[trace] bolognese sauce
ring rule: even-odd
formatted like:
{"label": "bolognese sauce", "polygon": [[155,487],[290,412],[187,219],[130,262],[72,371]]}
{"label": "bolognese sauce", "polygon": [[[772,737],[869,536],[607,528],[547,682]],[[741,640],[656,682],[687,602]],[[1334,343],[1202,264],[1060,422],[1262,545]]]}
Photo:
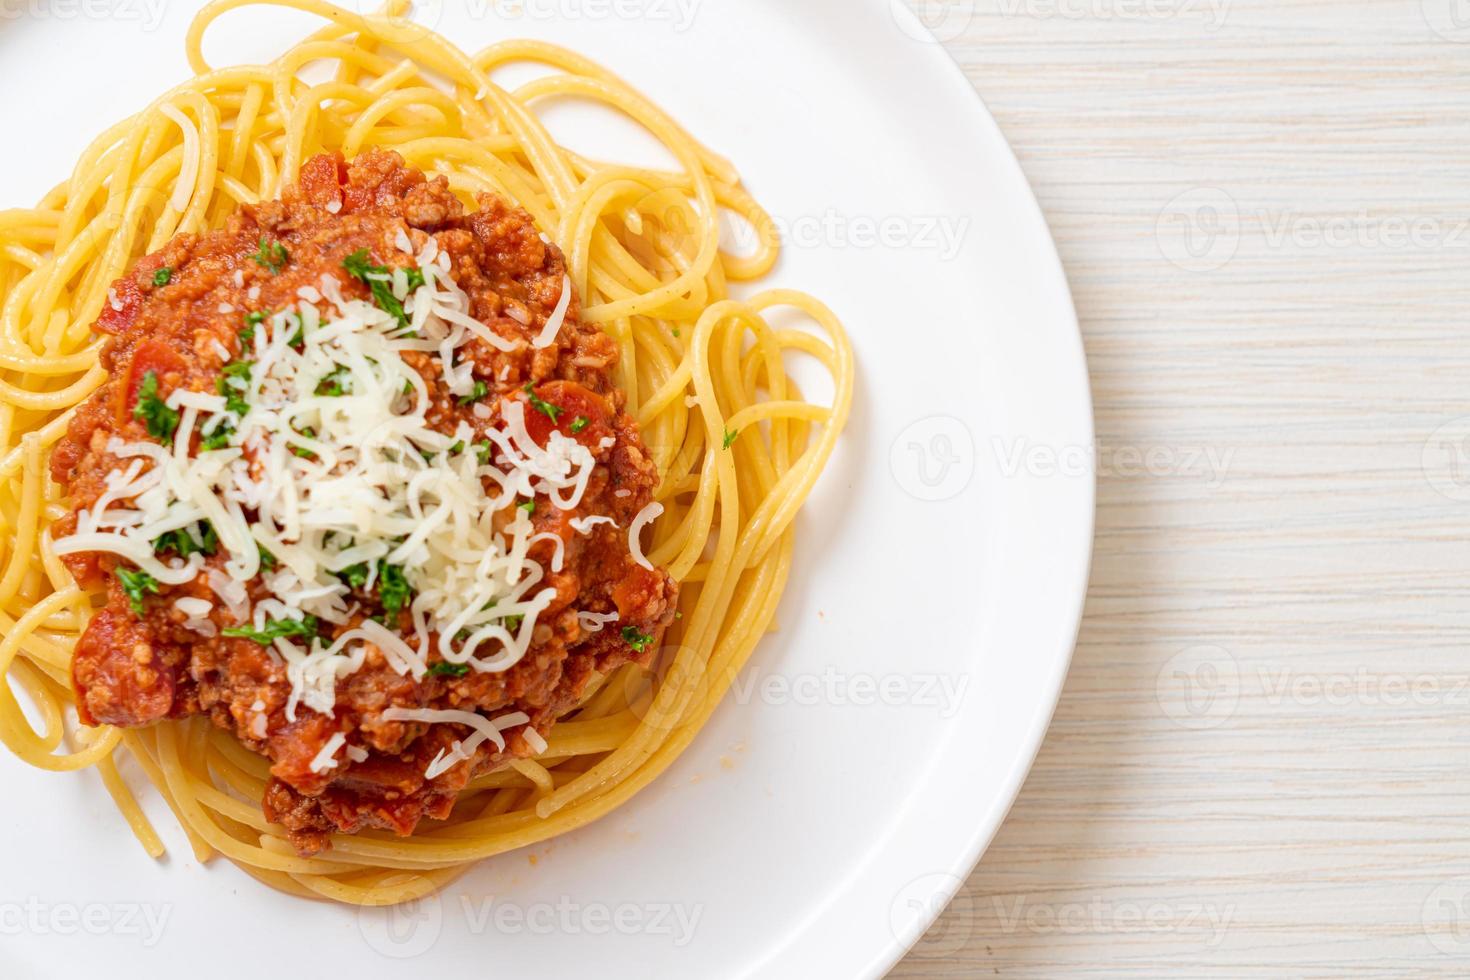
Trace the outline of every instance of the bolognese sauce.
{"label": "bolognese sauce", "polygon": [[107,595],[74,651],[73,678],[83,722],[132,727],[202,714],[271,762],[263,809],[303,855],[321,852],[334,834],[373,828],[409,835],[424,817],[444,819],[473,775],[543,750],[554,722],[581,703],[593,681],[628,663],[647,665],[675,614],[676,584],[642,555],[637,534],[654,514],[658,475],[613,378],[619,352],[610,337],[582,322],[562,253],[539,234],[527,213],[485,194],[470,213],[441,177],[430,180],[390,152],[368,151],[350,163],[330,154],[310,160],[281,200],[242,207],[219,232],[175,238],[116,283],[98,322],[108,380],[77,412],[51,460],[53,478],[67,489],[71,511],[52,529],[57,551],[80,582]]}

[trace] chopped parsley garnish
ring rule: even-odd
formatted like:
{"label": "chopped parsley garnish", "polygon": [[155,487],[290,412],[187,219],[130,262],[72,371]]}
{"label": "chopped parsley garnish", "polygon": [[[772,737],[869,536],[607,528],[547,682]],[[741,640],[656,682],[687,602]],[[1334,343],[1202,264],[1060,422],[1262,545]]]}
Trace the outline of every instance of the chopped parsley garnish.
{"label": "chopped parsley garnish", "polygon": [[155,553],[173,552],[183,559],[197,552],[209,556],[215,555],[218,549],[218,537],[211,523],[204,521],[197,525],[199,529],[199,541],[186,527],[167,532],[156,539],[153,544]]}
{"label": "chopped parsley garnish", "polygon": [[723,444],[723,448],[726,450],[730,449],[731,447],[738,438],[740,434],[739,430],[732,431],[728,430],[724,433]]}
{"label": "chopped parsley garnish", "polygon": [[226,448],[235,430],[233,425],[226,422],[221,424],[209,435],[204,437],[201,442],[201,448],[205,451],[216,451]]}
{"label": "chopped parsley garnish", "polygon": [[471,668],[466,664],[457,664],[441,661],[429,666],[428,673],[435,676],[460,678],[469,674]]}
{"label": "chopped parsley garnish", "polygon": [[379,567],[378,591],[380,600],[386,612],[391,616],[395,617],[411,602],[413,591],[400,567],[383,562]]}
{"label": "chopped parsley garnish", "polygon": [[258,630],[249,626],[226,628],[220,632],[225,636],[249,639],[262,646],[269,646],[276,640],[286,638],[307,638],[315,636],[318,630],[318,622],[316,617],[308,615],[302,620],[294,620],[288,619],[267,621],[264,627]]}
{"label": "chopped parsley garnish", "polygon": [[242,360],[232,362],[224,366],[216,383],[217,392],[226,398],[226,410],[241,417],[249,413],[250,407],[244,397],[244,393],[249,387],[251,380],[251,373],[254,365],[253,361]]}
{"label": "chopped parsley garnish", "polygon": [[465,447],[463,440],[460,440],[451,445],[447,451],[451,455],[463,454]]}
{"label": "chopped parsley garnish", "polygon": [[304,327],[301,319],[299,315],[295,313],[286,313],[287,321],[294,325],[295,329],[288,341],[288,346],[295,347],[301,347],[304,343]]}
{"label": "chopped parsley garnish", "polygon": [[527,384],[524,390],[528,396],[530,403],[534,409],[541,412],[549,417],[554,424],[565,410],[538,397],[535,392],[533,385]]}
{"label": "chopped parsley garnish", "polygon": [[242,346],[253,342],[255,335],[255,328],[264,322],[267,316],[265,312],[257,311],[245,315],[245,326],[237,332]]}
{"label": "chopped parsley garnish", "polygon": [[475,380],[471,394],[458,398],[459,405],[464,406],[469,406],[489,395],[489,387],[483,380]]}
{"label": "chopped parsley garnish", "polygon": [[343,366],[335,369],[323,378],[316,390],[316,395],[327,397],[341,397],[351,392],[350,383],[350,372],[347,367]]}
{"label": "chopped parsley garnish", "polygon": [[580,416],[575,419],[570,427],[571,433],[578,434],[587,428],[590,424],[591,420],[584,416]]}
{"label": "chopped parsley garnish", "polygon": [[155,287],[161,287],[169,285],[172,279],[173,269],[165,267],[158,270],[154,273],[152,281]]}
{"label": "chopped parsley garnish", "polygon": [[[361,249],[347,256],[342,265],[348,274],[358,279],[370,288],[375,302],[381,309],[395,317],[401,329],[407,329],[411,324],[401,302],[394,294],[391,281],[392,271],[389,267],[373,265],[368,249]],[[422,273],[415,269],[408,272],[410,289],[418,288],[414,284],[416,278],[418,286],[424,285]]]}
{"label": "chopped parsley garnish", "polygon": [[653,642],[653,637],[642,633],[634,626],[624,626],[621,632],[622,639],[638,653],[644,652]]}
{"label": "chopped parsley garnish", "polygon": [[337,577],[350,587],[356,589],[361,588],[366,584],[370,570],[366,563],[350,566],[335,573]]}
{"label": "chopped parsley garnish", "polygon": [[489,439],[472,444],[479,463],[483,464],[487,463],[494,447]]}
{"label": "chopped parsley garnish", "polygon": [[511,632],[518,632],[523,624],[525,618],[524,614],[513,614],[505,617],[503,621],[506,628]]}
{"label": "chopped parsley garnish", "polygon": [[261,236],[258,252],[252,257],[255,262],[263,267],[268,268],[274,274],[279,274],[289,260],[289,254],[285,247],[279,242],[272,242],[265,236]]}
{"label": "chopped parsley garnish", "polygon": [[[293,455],[306,460],[315,460],[317,457],[316,453],[304,447],[297,445],[292,445],[290,448]],[[308,439],[315,439],[316,434],[313,428],[309,427],[299,430],[298,434]]]}
{"label": "chopped parsley garnish", "polygon": [[529,500],[521,503],[517,505],[517,509],[529,516],[534,514],[536,509],[536,502],[533,500]]}
{"label": "chopped parsley garnish", "polygon": [[155,372],[148,371],[138,389],[138,400],[133,412],[134,418],[143,421],[149,434],[163,443],[172,439],[179,422],[179,413],[167,406],[163,400],[158,397],[158,380]]}
{"label": "chopped parsley garnish", "polygon": [[117,568],[115,574],[129,600],[129,604],[135,614],[141,617],[144,613],[144,594],[158,594],[160,584],[146,571],[121,568]]}
{"label": "chopped parsley garnish", "polygon": [[268,571],[276,569],[278,563],[276,557],[262,545],[257,542],[257,546],[259,557],[261,567]]}

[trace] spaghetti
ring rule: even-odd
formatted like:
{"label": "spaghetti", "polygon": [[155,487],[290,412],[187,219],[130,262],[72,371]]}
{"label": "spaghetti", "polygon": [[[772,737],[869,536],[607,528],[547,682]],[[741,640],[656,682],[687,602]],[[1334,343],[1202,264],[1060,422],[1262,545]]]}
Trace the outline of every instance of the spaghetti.
{"label": "spaghetti", "polygon": [[[0,583],[0,741],[27,763],[58,773],[94,767],[144,848],[158,858],[164,846],[116,768],[120,749],[135,760],[177,817],[201,862],[222,855],[270,886],[292,894],[360,905],[395,905],[441,888],[479,860],[571,831],[618,807],[667,768],[696,735],[772,621],[792,563],[793,521],[828,461],[849,413],[854,382],[853,357],[841,325],[825,306],[804,294],[777,289],[734,301],[729,286],[766,277],[780,254],[772,223],[731,168],[623,82],[575,53],[537,42],[510,41],[469,56],[435,33],[405,30],[398,2],[377,16],[360,16],[315,0],[216,0],[197,16],[186,41],[196,77],[96,139],[69,178],[30,210],[0,211]],[[68,508],[46,465],[77,407],[106,380],[92,326],[109,301],[109,286],[136,261],[181,234],[216,230],[239,206],[271,200],[319,153],[387,147],[467,200],[487,191],[517,203],[564,252],[583,321],[600,327],[621,349],[616,378],[659,470],[650,546],[640,560],[667,570],[680,583],[679,616],[652,671],[631,663],[602,678],[551,731],[540,754],[473,777],[449,818],[402,839],[380,831],[335,836],[323,856],[302,857],[261,811],[269,763],[203,717],[140,729],[68,728],[73,648],[94,613],[95,598],[77,585],[53,547],[51,526]],[[658,139],[679,164],[668,172],[597,161],[558,145],[535,114],[538,104],[555,97],[587,100],[624,114]],[[288,7],[321,16],[330,24],[268,65],[217,69],[204,62],[201,43],[209,25],[236,8],[259,4]],[[814,359],[833,380],[830,406],[807,401],[785,365],[792,354]],[[758,250],[744,257],[721,250],[720,222],[728,211],[758,231]],[[497,85],[494,75],[516,63],[550,71],[512,90]],[[785,325],[791,313],[803,315],[815,330]]]}

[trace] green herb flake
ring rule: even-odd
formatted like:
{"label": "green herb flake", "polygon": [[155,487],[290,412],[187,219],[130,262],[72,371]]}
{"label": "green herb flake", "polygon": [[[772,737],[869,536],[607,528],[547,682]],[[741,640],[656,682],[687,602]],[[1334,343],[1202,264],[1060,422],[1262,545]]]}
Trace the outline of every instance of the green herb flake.
{"label": "green herb flake", "polygon": [[481,380],[475,380],[471,394],[458,398],[458,404],[462,406],[469,406],[488,396],[490,390],[488,384]]}
{"label": "green herb flake", "polygon": [[524,389],[533,408],[549,417],[554,424],[558,422],[560,416],[565,410],[540,398],[536,394],[533,385],[527,384]]}
{"label": "green herb flake", "polygon": [[343,366],[335,369],[323,378],[316,388],[315,394],[324,397],[342,397],[351,393],[351,374],[347,367]]}
{"label": "green herb flake", "polygon": [[740,434],[739,430],[732,431],[728,430],[724,433],[723,444],[723,448],[728,451],[738,438]]}
{"label": "green herb flake", "polygon": [[469,674],[471,668],[466,664],[457,664],[441,661],[429,666],[428,673],[435,676],[461,678]]}
{"label": "green herb flake", "polygon": [[536,502],[533,500],[529,500],[521,503],[517,505],[517,509],[521,511],[529,517],[535,513],[536,507]]}
{"label": "green herb flake", "polygon": [[238,416],[242,417],[249,413],[250,407],[244,396],[251,383],[254,361],[240,360],[225,365],[216,381],[216,391],[226,399],[226,410]]}
{"label": "green herb flake", "polygon": [[119,567],[115,572],[117,578],[128,599],[130,607],[139,618],[144,615],[144,598],[146,594],[158,594],[160,590],[158,581],[145,571],[128,569]]}
{"label": "green herb flake", "polygon": [[235,430],[234,426],[226,422],[219,425],[212,433],[201,440],[201,448],[205,451],[216,451],[226,448]]}
{"label": "green herb flake", "polygon": [[279,242],[271,242],[265,235],[259,241],[259,250],[252,258],[257,264],[268,269],[274,274],[279,274],[289,260],[289,254],[285,247]]}
{"label": "green herb flake", "polygon": [[267,316],[266,312],[256,311],[246,315],[244,320],[245,326],[239,330],[238,334],[242,347],[253,343],[257,327],[263,323]]}
{"label": "green herb flake", "polygon": [[[352,276],[368,286],[378,307],[393,316],[398,322],[400,329],[408,329],[411,324],[401,302],[394,294],[391,282],[392,269],[373,264],[368,249],[361,249],[346,257],[343,262],[344,269]],[[417,277],[422,286],[422,272]]]}
{"label": "green herb flake", "polygon": [[579,416],[573,422],[570,428],[571,434],[577,434],[583,431],[591,424],[591,420],[584,416]]}
{"label": "green herb flake", "polygon": [[622,639],[638,653],[643,653],[653,642],[653,637],[642,633],[634,626],[624,626],[621,632]]}
{"label": "green herb flake", "polygon": [[379,567],[378,590],[379,598],[386,612],[392,617],[396,617],[412,601],[413,591],[407,580],[402,568],[381,561]]}
{"label": "green herb flake", "polygon": [[278,565],[278,561],[272,553],[262,545],[257,542],[257,546],[261,568],[267,571],[274,570]]}
{"label": "green herb flake", "polygon": [[171,440],[177,428],[180,416],[178,412],[168,407],[163,400],[158,397],[158,379],[155,372],[148,371],[138,389],[138,399],[133,412],[134,418],[143,421],[149,434],[163,443]]}
{"label": "green herb flake", "polygon": [[160,554],[171,551],[182,558],[187,558],[196,552],[210,557],[217,553],[219,543],[217,535],[211,523],[205,521],[196,525],[198,529],[198,540],[186,527],[164,533],[153,542],[154,552]]}
{"label": "green herb flake", "polygon": [[152,282],[155,287],[163,287],[169,285],[172,279],[173,273],[173,269],[165,267],[158,270],[153,275]]}
{"label": "green herb flake", "polygon": [[352,588],[359,589],[366,585],[370,571],[369,566],[365,563],[350,566],[335,573],[338,578]]}
{"label": "green herb flake", "polygon": [[278,639],[293,638],[309,638],[315,636],[318,630],[318,622],[315,616],[307,616],[302,620],[269,620],[261,630],[248,626],[227,628],[221,631],[224,636],[248,639],[262,646],[269,646]]}

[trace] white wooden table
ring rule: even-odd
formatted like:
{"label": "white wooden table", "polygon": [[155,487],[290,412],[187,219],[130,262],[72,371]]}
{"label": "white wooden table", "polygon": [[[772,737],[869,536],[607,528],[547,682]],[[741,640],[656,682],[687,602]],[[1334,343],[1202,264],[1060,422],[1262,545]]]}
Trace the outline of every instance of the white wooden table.
{"label": "white wooden table", "polygon": [[894,977],[1470,976],[1470,371],[1470,1],[1441,0],[912,0],[937,25],[1007,133],[1045,208],[1076,294],[1096,392],[1101,477],[1096,564],[1074,669],[1040,758],[1010,818],[959,898]]}

